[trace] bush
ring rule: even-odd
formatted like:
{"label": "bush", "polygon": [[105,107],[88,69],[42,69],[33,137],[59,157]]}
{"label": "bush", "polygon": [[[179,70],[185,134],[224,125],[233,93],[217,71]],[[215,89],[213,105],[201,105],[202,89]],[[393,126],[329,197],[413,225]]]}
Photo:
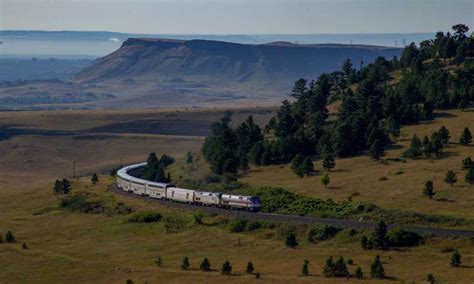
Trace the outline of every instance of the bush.
{"label": "bush", "polygon": [[360,266],[355,270],[355,277],[358,279],[363,279],[363,272]]}
{"label": "bush", "polygon": [[380,262],[380,257],[378,254],[371,265],[371,272],[370,274],[372,278],[376,278],[381,279],[385,278],[385,273],[383,265],[381,261]]}
{"label": "bush", "polygon": [[247,220],[239,219],[235,219],[228,223],[229,232],[236,233],[244,232],[247,222]]}
{"label": "bush", "polygon": [[326,226],[317,226],[309,228],[307,234],[307,238],[308,242],[315,243],[318,241],[321,241],[329,239],[335,236],[335,235],[341,230],[337,228],[332,226],[324,225]]}
{"label": "bush", "polygon": [[285,244],[287,247],[294,248],[299,245],[296,239],[296,235],[293,233],[288,233],[285,239]]}
{"label": "bush", "polygon": [[16,241],[14,236],[12,232],[10,230],[8,231],[7,232],[5,236],[5,241],[11,243],[15,242]]}
{"label": "bush", "polygon": [[206,177],[206,182],[209,183],[220,183],[222,181],[222,177],[220,175],[216,175],[212,174]]}
{"label": "bush", "polygon": [[246,268],[246,273],[248,274],[252,274],[254,270],[254,267],[252,262],[250,261],[249,261]]}
{"label": "bush", "polygon": [[133,214],[128,218],[128,222],[133,223],[151,223],[158,222],[162,219],[162,215],[160,213],[156,212],[138,212]]}
{"label": "bush", "polygon": [[192,214],[194,224],[200,225],[201,223],[202,225],[202,221],[206,214],[203,210],[200,209],[198,210]]}
{"label": "bush", "polygon": [[452,255],[451,254],[450,262],[451,266],[455,267],[459,267],[460,266],[462,262],[461,261],[461,255],[458,251],[454,251]]}
{"label": "bush", "polygon": [[394,247],[411,247],[419,245],[423,240],[423,237],[418,234],[417,233],[403,230],[400,228],[394,228],[387,233],[388,243],[389,241],[389,246]]}
{"label": "bush", "polygon": [[206,258],[205,257],[200,265],[200,269],[205,272],[207,272],[211,271],[211,266],[209,261],[207,257]]}
{"label": "bush", "polygon": [[231,275],[232,271],[232,267],[229,261],[227,259],[223,264],[221,270],[221,274],[224,275]]}
{"label": "bush", "polygon": [[188,257],[184,257],[183,260],[181,267],[184,270],[188,270],[190,266],[189,260]]}

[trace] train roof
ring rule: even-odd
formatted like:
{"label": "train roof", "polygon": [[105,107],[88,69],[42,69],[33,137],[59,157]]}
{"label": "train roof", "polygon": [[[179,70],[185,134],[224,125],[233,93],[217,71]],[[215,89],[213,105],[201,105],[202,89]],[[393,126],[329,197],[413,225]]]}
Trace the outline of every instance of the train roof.
{"label": "train roof", "polygon": [[165,187],[171,184],[167,183],[163,183],[150,181],[147,180],[134,177],[128,174],[128,171],[146,166],[147,164],[145,161],[144,163],[136,164],[124,167],[118,170],[117,173],[118,176],[124,179],[131,180],[136,182],[147,183],[154,185]]}

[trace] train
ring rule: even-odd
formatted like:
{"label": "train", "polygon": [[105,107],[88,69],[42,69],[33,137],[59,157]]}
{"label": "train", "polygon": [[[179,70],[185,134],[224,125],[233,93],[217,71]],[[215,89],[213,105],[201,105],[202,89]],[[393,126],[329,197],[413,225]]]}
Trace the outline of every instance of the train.
{"label": "train", "polygon": [[116,184],[118,188],[124,191],[147,197],[174,202],[178,202],[192,204],[202,206],[212,206],[220,208],[245,210],[255,212],[259,211],[261,206],[259,197],[255,196],[245,196],[212,192],[199,191],[190,189],[179,188],[171,183],[164,183],[149,181],[135,177],[130,174],[131,171],[136,171],[148,164],[145,162],[124,167],[118,170],[116,176]]}

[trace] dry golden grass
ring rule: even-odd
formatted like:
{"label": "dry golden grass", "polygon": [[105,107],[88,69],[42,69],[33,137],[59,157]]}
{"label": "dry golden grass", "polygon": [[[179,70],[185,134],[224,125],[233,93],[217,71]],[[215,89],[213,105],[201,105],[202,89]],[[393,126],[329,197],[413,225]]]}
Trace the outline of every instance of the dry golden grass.
{"label": "dry golden grass", "polygon": [[[461,170],[461,161],[468,156],[474,158],[474,146],[462,146],[457,142],[462,131],[465,126],[473,128],[474,124],[474,112],[451,111],[431,122],[423,123],[402,128],[401,136],[392,150],[388,150],[384,159],[398,157],[408,147],[411,137],[415,134],[422,139],[424,135],[428,135],[437,130],[443,125],[447,127],[451,136],[451,143],[443,150],[447,153],[443,158],[431,160],[429,159],[409,160],[405,163],[393,161],[389,161],[387,165],[373,161],[366,155],[352,158],[336,160],[336,167],[330,173],[330,185],[328,189],[324,189],[320,182],[320,174],[311,177],[299,178],[293,173],[288,165],[281,166],[277,165],[265,167],[253,167],[249,173],[240,180],[251,185],[283,187],[299,194],[327,199],[342,200],[352,196],[355,201],[367,201],[386,208],[397,208],[426,213],[449,215],[467,218],[474,218],[474,186],[467,184],[464,180],[465,171]],[[431,200],[422,195],[424,183],[429,179],[433,180],[436,193],[435,199]],[[453,188],[444,182],[445,173],[449,170],[453,170],[457,173],[458,181]],[[323,171],[321,161],[317,160],[314,165],[317,170]],[[448,201],[436,201],[443,197]]]}
{"label": "dry golden grass", "polygon": [[[468,240],[435,241],[413,249],[382,251],[363,251],[358,243],[341,237],[314,245],[306,244],[302,239],[297,249],[286,248],[281,240],[274,237],[268,238],[264,232],[237,234],[227,232],[224,228],[204,225],[191,225],[175,233],[166,232],[163,222],[151,224],[133,224],[125,222],[126,216],[108,216],[73,213],[54,208],[58,202],[48,186],[39,189],[20,192],[0,192],[2,213],[0,217],[1,232],[12,229],[17,239],[15,244],[0,243],[0,260],[3,264],[0,273],[0,278],[8,283],[23,282],[57,283],[70,282],[124,283],[126,279],[132,279],[137,283],[181,283],[198,282],[219,283],[224,282],[240,283],[255,282],[254,277],[245,274],[245,265],[250,259],[262,276],[261,281],[271,283],[308,282],[340,283],[344,282],[373,283],[369,276],[370,264],[376,254],[380,254],[384,263],[389,283],[395,280],[407,282],[422,282],[428,273],[433,273],[441,283],[466,283],[474,277],[474,249]],[[351,257],[355,264],[348,267],[352,274],[357,266],[361,266],[367,278],[363,280],[329,279],[323,277],[321,273],[325,261],[330,255],[335,256]],[[154,210],[162,213],[164,217],[173,216],[186,220],[190,219],[190,213],[155,204],[148,201],[115,195],[116,200],[124,202],[137,210]],[[105,197],[112,195],[104,189],[113,180],[100,175],[101,182],[93,188],[86,177],[73,183],[73,191],[83,190],[90,191]],[[208,257],[213,269],[219,270],[223,262],[228,259],[233,267],[234,276],[223,276],[217,271],[205,273],[198,270],[199,264],[204,257]],[[449,264],[450,253],[440,252],[447,248],[459,249],[463,256],[464,267],[452,268]],[[310,259],[310,277],[299,277],[304,258]],[[184,256],[190,257],[191,271],[182,271],[179,267]],[[162,256],[163,266],[158,268],[153,262],[158,256]],[[53,208],[47,213],[36,215],[32,213],[45,208]],[[27,242],[28,250],[20,249],[23,242]]]}
{"label": "dry golden grass", "polygon": [[[166,153],[179,158],[188,151],[198,152],[203,137],[151,135],[127,133],[119,134],[97,134],[114,136],[109,139],[76,139],[72,136],[48,136],[36,135],[16,136],[9,140],[0,141],[0,233],[4,234],[9,229],[13,230],[18,242],[12,244],[0,243],[0,282],[10,283],[25,282],[55,283],[74,282],[122,283],[131,278],[137,283],[183,283],[200,282],[219,283],[223,282],[244,283],[256,281],[244,273],[246,262],[250,259],[263,277],[259,282],[278,283],[298,282],[351,283],[379,283],[369,278],[364,280],[328,279],[321,276],[322,266],[329,255],[351,257],[356,265],[348,267],[352,274],[359,264],[368,278],[371,261],[378,252],[382,256],[387,274],[394,279],[385,281],[423,282],[428,273],[433,273],[440,283],[467,283],[474,278],[474,249],[470,240],[437,240],[415,248],[383,252],[361,250],[358,241],[351,241],[341,237],[311,246],[302,240],[298,249],[287,249],[278,238],[269,236],[267,231],[234,235],[221,227],[192,225],[176,233],[168,233],[163,222],[155,224],[133,224],[125,222],[127,216],[111,216],[74,213],[57,209],[58,200],[53,196],[51,188],[54,179],[71,176],[72,160],[77,160],[77,173],[86,176],[73,184],[74,191],[81,190],[92,191],[104,197],[111,198],[105,187],[114,180],[102,175],[96,188],[89,186],[89,174],[95,171],[105,173],[122,159],[124,164],[143,160],[149,152]],[[338,160],[335,171],[331,173],[331,189],[323,190],[318,176],[301,179],[293,175],[287,167],[274,166],[254,168],[243,180],[252,184],[282,186],[298,193],[323,198],[344,199],[356,191],[361,194],[353,199],[372,202],[385,207],[454,215],[472,218],[472,188],[460,181],[452,190],[441,181],[447,168],[460,172],[460,161],[467,155],[474,156],[473,148],[451,144],[447,151],[453,155],[432,162],[428,160],[409,161],[405,163],[394,162],[384,165],[373,162],[364,156],[350,159]],[[131,120],[154,119],[159,111],[96,111],[35,112],[0,112],[2,124],[86,132],[88,128]],[[461,113],[451,112],[455,117],[445,116],[430,123],[402,128],[401,144],[404,148],[414,131],[421,136],[446,124],[455,142],[463,126],[474,125],[472,112]],[[137,210],[156,210],[167,216],[190,219],[190,213],[145,201],[116,195],[115,200],[123,202]],[[225,259],[231,261],[236,276],[223,276],[218,272],[204,273],[197,270],[202,257],[209,257],[214,269],[219,269]],[[437,194],[455,202],[430,201],[421,195],[422,185],[427,178],[434,178]],[[463,267],[453,269],[449,264],[450,253],[441,252],[447,248],[459,249],[463,257]],[[310,259],[310,277],[299,276],[304,258]],[[179,267],[184,256],[190,257],[192,271],[182,271]],[[220,115],[208,111],[197,113],[197,117],[211,121]],[[157,267],[153,261],[159,256],[163,257],[164,267]],[[387,157],[396,157],[403,149],[395,149],[388,152]],[[196,176],[205,175],[209,170],[203,167],[195,171]],[[180,162],[175,165],[175,172],[188,170]],[[249,112],[242,111],[236,116],[244,118]],[[23,242],[27,242],[28,250],[20,249]],[[381,176],[386,176],[388,181],[378,181]],[[262,123],[266,116],[262,114],[258,118]],[[405,171],[400,175],[394,175],[398,171]]]}

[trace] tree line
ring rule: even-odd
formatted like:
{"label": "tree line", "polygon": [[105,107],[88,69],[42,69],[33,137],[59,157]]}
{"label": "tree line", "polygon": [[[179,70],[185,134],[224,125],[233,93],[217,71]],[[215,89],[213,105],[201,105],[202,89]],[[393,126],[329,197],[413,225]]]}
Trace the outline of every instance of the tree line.
{"label": "tree line", "polygon": [[[316,80],[309,81],[302,79],[296,81],[291,92],[292,101],[285,100],[275,115],[262,131],[254,122],[251,116],[235,129],[231,127],[231,113],[226,113],[220,121],[213,124],[211,134],[206,138],[202,151],[214,174],[235,173],[240,169],[244,172],[248,169],[249,161],[259,166],[292,162],[292,167],[297,175],[302,176],[312,173],[314,166],[310,159],[323,157],[323,167],[328,171],[335,166],[334,157],[350,157],[367,151],[373,159],[378,159],[383,155],[385,150],[400,133],[400,126],[433,119],[435,109],[464,108],[471,106],[474,101],[474,39],[466,35],[469,30],[467,26],[460,24],[453,26],[453,33],[438,32],[434,39],[421,42],[419,47],[413,43],[405,47],[400,58],[395,57],[390,60],[381,57],[357,71],[349,59],[344,62],[341,71],[321,74]],[[433,136],[426,141],[430,146],[429,154],[437,155],[442,147],[437,136]],[[340,106],[334,119],[329,119],[328,103],[340,100]],[[398,84],[391,84],[392,74],[401,74]],[[450,72],[444,67],[452,62],[459,66]]]}

